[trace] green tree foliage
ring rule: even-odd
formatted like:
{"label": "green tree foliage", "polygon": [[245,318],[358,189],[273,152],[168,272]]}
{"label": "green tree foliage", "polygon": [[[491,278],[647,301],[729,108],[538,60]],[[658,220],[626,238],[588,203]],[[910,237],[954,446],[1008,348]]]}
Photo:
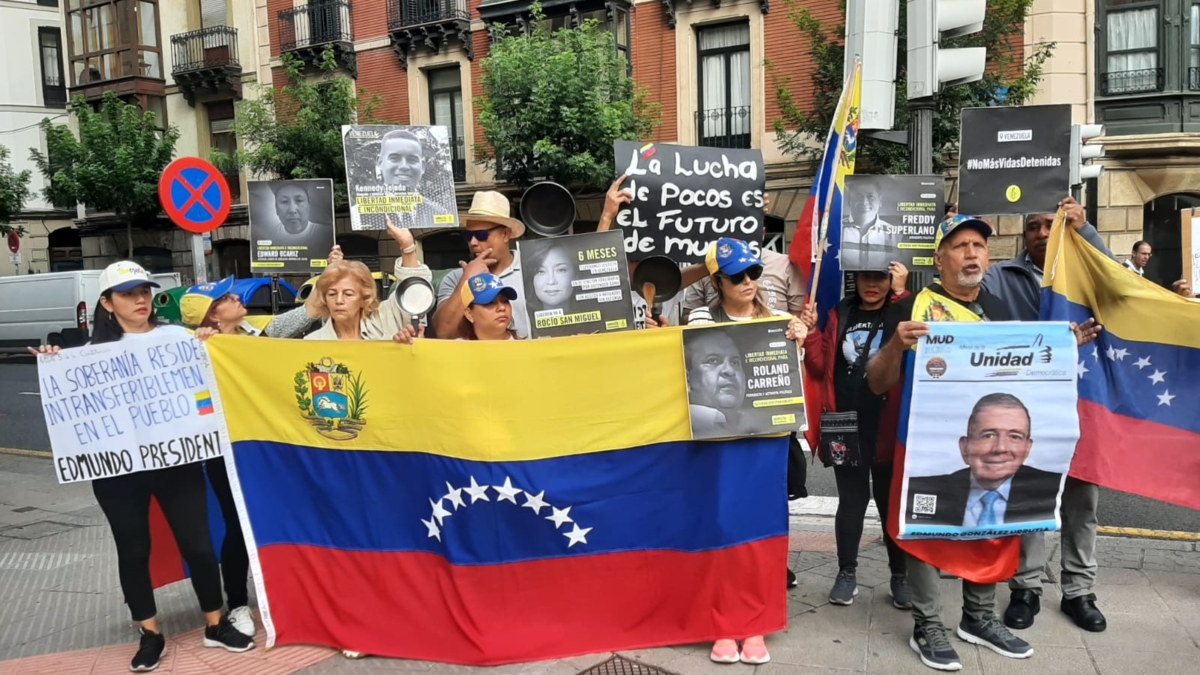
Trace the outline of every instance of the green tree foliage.
{"label": "green tree foliage", "polygon": [[474,100],[485,142],[475,144],[476,160],[495,170],[498,157],[506,180],[521,187],[546,178],[572,188],[606,188],[614,175],[613,141],[648,139],[657,123],[657,106],[648,103],[645,91],[636,87],[627,72],[627,63],[615,48],[613,35],[591,19],[578,28],[551,32],[543,21],[540,5],[533,5],[534,29],[527,35],[509,35],[501,25],[491,28],[494,40],[488,57],[482,61],[482,96]]}
{"label": "green tree foliage", "polygon": [[[961,108],[999,105],[1021,105],[1033,95],[1042,76],[1044,63],[1050,56],[1055,44],[1038,45],[1028,57],[1008,46],[1023,34],[1026,17],[1034,0],[988,0],[984,26],[981,32],[944,42],[941,48],[986,47],[988,69],[982,80],[969,84],[942,88],[936,99],[936,111],[933,128],[935,172],[942,172],[951,166],[959,141]],[[800,159],[819,159],[824,148],[812,145],[813,138],[822,144],[830,127],[845,78],[842,37],[845,31],[844,22],[834,26],[823,25],[805,8],[797,8],[788,0],[788,17],[799,30],[802,41],[812,52],[816,66],[811,78],[814,103],[811,110],[799,109],[790,91],[790,79],[772,71],[781,115],[773,125],[783,151]],[[857,166],[864,172],[904,174],[910,171],[908,146],[884,142],[859,134]],[[905,17],[906,3],[901,2],[900,7],[894,129],[907,129],[911,120],[907,103]]]}
{"label": "green tree foliage", "polygon": [[21,235],[25,233],[24,227],[14,227],[10,225],[12,219],[23,210],[25,202],[31,195],[28,186],[31,176],[30,170],[15,172],[8,161],[10,152],[6,147],[0,146],[0,235],[6,236],[14,231]]}
{"label": "green tree foliage", "polygon": [[303,62],[290,53],[282,56],[286,83],[277,93],[274,88],[262,87],[259,99],[242,101],[237,107],[233,129],[244,145],[232,158],[216,150],[209,156],[214,164],[226,170],[239,166],[257,174],[280,179],[330,178],[335,183],[336,204],[346,206],[346,178],[341,129],[342,125],[373,122],[373,113],[380,103],[378,97],[368,98],[365,91],[356,92],[354,79],[335,73],[339,67],[332,48],[327,48],[318,62],[319,75],[315,78],[306,76]]}
{"label": "green tree foliage", "polygon": [[57,208],[73,209],[80,203],[102,212],[112,212],[126,224],[129,256],[133,251],[132,226],[137,218],[159,212],[158,183],[162,172],[172,159],[179,134],[175,126],[159,132],[157,116],[151,111],[144,112],[136,105],[123,102],[113,92],[106,92],[97,110],[80,96],[71,102],[70,109],[78,124],[78,138],[68,126],[54,124],[47,118],[40,123],[46,139],[47,153],[31,148],[31,155],[48,184],[42,195]]}

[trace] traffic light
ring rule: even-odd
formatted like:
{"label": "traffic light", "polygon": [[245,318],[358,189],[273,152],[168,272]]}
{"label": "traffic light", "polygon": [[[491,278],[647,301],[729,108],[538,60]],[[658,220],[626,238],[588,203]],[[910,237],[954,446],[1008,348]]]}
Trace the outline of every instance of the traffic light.
{"label": "traffic light", "polygon": [[1070,185],[1074,187],[1082,185],[1086,180],[1096,178],[1102,173],[1103,167],[1098,164],[1092,164],[1084,165],[1084,162],[1100,158],[1104,153],[1103,145],[1087,142],[1103,135],[1103,126],[1095,124],[1077,124],[1072,126],[1071,137],[1070,172]]}
{"label": "traffic light", "polygon": [[986,0],[907,0],[907,77],[908,99],[917,99],[930,97],[937,93],[941,85],[949,86],[980,80],[985,72],[986,47],[942,49],[938,46],[943,39],[964,36],[981,31],[986,10]]}
{"label": "traffic light", "polygon": [[892,128],[894,120],[895,86],[897,51],[897,34],[900,0],[848,0],[846,11],[845,60],[844,73],[850,73],[856,57],[861,61],[862,81],[859,130],[887,130]]}

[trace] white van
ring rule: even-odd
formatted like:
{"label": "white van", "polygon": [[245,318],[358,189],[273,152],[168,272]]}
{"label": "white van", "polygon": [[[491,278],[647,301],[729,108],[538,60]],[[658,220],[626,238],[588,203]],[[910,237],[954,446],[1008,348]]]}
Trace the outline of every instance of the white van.
{"label": "white van", "polygon": [[[0,277],[0,352],[24,352],[27,347],[47,344],[69,347],[83,345],[90,337],[90,324],[99,299],[99,277],[102,270],[86,270]],[[164,290],[181,286],[180,275],[176,273],[150,275]]]}

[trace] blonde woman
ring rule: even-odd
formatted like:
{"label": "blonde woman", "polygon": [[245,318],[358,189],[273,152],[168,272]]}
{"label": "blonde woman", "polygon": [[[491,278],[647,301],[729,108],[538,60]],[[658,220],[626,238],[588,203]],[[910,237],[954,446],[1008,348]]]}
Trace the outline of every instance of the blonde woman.
{"label": "blonde woman", "polygon": [[[371,272],[364,264],[354,261],[339,260],[331,263],[320,276],[309,300],[316,315],[324,322],[321,328],[304,338],[308,340],[390,340],[411,323],[412,318],[400,308],[395,294],[385,299],[378,298]],[[389,232],[400,246],[402,255],[394,270],[397,281],[396,287],[409,277],[418,277],[432,283],[431,270],[417,259],[415,241],[408,229],[396,227],[388,220]]]}

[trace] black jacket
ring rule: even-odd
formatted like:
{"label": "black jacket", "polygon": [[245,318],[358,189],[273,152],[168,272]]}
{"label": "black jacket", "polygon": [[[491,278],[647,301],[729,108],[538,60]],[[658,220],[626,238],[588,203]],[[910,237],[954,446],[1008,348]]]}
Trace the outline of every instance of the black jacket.
{"label": "black jacket", "polygon": [[[904,516],[909,523],[925,525],[942,525],[960,527],[964,522],[970,490],[970,468],[965,468],[952,474],[909,478],[906,510]],[[1045,471],[1029,466],[1022,466],[1012,479],[1003,524],[1049,520],[1054,520],[1059,489],[1062,483],[1062,474]],[[933,514],[913,513],[917,495],[936,496],[936,506]]]}

